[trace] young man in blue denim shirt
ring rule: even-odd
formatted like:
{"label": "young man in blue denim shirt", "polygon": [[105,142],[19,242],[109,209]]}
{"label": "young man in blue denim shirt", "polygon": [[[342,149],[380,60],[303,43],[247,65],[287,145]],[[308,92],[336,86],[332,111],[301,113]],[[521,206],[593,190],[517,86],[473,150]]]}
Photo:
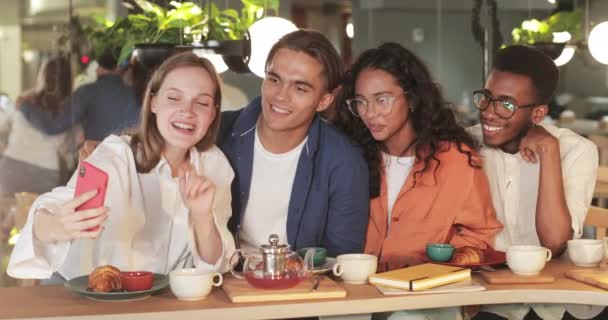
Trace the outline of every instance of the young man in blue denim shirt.
{"label": "young man in blue denim shirt", "polygon": [[222,113],[222,126],[218,144],[230,161],[236,175],[232,188],[233,214],[231,226],[237,234],[242,245],[250,248],[268,243],[268,236],[273,233],[278,234],[282,243],[288,243],[294,249],[315,246],[327,247],[329,256],[362,251],[369,212],[368,173],[362,153],[346,136],[320,118],[319,113],[331,106],[343,73],[339,55],[326,37],[315,31],[299,30],[285,36],[271,49],[266,64],[266,75],[262,87],[262,94],[242,110]]}

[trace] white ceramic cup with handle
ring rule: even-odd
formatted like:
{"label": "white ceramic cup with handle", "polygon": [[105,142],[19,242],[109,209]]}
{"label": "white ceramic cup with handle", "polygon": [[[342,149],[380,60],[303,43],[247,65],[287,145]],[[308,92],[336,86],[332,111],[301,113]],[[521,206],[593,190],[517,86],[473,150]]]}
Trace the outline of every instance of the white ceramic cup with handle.
{"label": "white ceramic cup with handle", "polygon": [[355,284],[364,284],[368,282],[368,277],[376,273],[377,265],[377,256],[366,254],[344,254],[336,257],[336,262],[333,266],[333,273],[334,275],[342,278],[344,282]]}
{"label": "white ceramic cup with handle", "polygon": [[170,288],[173,293],[179,300],[194,301],[203,299],[210,293],[213,286],[218,287],[223,283],[223,278],[221,274],[216,272],[206,272],[193,268],[186,268],[182,269],[177,269],[170,272],[169,275]]}
{"label": "white ceramic cup with handle", "polygon": [[531,245],[513,245],[508,248],[506,255],[507,265],[514,274],[531,276],[539,274],[545,266],[546,262],[552,259],[552,254],[550,250],[541,246]]}
{"label": "white ceramic cup with handle", "polygon": [[584,239],[568,240],[568,256],[573,263],[577,266],[584,267],[593,267],[598,266],[605,256],[604,240]]}

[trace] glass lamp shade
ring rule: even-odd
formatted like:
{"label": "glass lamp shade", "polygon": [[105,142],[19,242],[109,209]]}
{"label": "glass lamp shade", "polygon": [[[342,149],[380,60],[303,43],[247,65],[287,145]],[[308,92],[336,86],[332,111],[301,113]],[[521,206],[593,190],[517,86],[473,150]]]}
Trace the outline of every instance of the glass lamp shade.
{"label": "glass lamp shade", "polygon": [[251,52],[248,64],[249,69],[256,75],[262,78],[265,78],[265,65],[268,54],[273,45],[283,36],[298,29],[291,21],[277,17],[267,17],[255,22],[248,30],[251,40]]}
{"label": "glass lamp shade", "polygon": [[603,64],[608,64],[608,20],[599,24],[593,28],[589,35],[588,42],[589,51],[594,58],[599,62]]}
{"label": "glass lamp shade", "polygon": [[568,63],[573,57],[575,53],[575,47],[571,46],[566,46],[558,58],[555,59],[554,62],[558,67],[562,66]]}
{"label": "glass lamp shade", "polygon": [[214,66],[217,72],[218,73],[222,73],[229,69],[228,68],[228,67],[224,61],[222,56],[221,54],[211,53],[206,53],[205,50],[201,49],[194,49],[193,51],[197,56],[205,58],[209,60]]}

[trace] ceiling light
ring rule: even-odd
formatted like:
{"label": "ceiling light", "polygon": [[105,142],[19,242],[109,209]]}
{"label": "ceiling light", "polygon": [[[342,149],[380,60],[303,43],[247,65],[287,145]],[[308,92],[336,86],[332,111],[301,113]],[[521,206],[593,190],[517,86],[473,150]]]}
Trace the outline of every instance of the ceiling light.
{"label": "ceiling light", "polygon": [[205,50],[207,49],[194,48],[193,51],[197,56],[202,57],[207,59],[213,64],[215,68],[217,73],[222,73],[228,70],[228,67],[226,63],[225,63],[221,54],[214,53],[213,51]]}
{"label": "ceiling light", "polygon": [[346,34],[348,38],[353,39],[354,37],[354,26],[352,22],[349,22],[346,26]]}
{"label": "ceiling light", "polygon": [[591,55],[599,62],[603,64],[608,64],[608,41],[605,40],[608,39],[608,20],[599,24],[593,28],[589,35],[588,41],[588,45]]}
{"label": "ceiling light", "polygon": [[266,60],[269,52],[272,47],[281,37],[298,29],[291,21],[277,17],[267,17],[257,21],[249,27],[248,31],[250,36],[251,46],[250,57],[248,62],[248,66],[251,71],[259,77],[264,78],[265,76]]}
{"label": "ceiling light", "polygon": [[559,67],[564,65],[568,63],[573,57],[575,53],[575,47],[573,46],[566,46],[563,50],[559,57],[554,60],[554,63]]}
{"label": "ceiling light", "polygon": [[565,31],[561,32],[553,32],[553,38],[552,42],[557,43],[565,43],[571,40],[572,39],[572,35],[568,31]]}

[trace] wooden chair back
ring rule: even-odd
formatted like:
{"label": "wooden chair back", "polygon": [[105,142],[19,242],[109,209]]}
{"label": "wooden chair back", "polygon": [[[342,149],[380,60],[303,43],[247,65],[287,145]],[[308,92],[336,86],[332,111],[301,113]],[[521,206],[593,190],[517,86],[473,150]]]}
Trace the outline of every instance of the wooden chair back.
{"label": "wooden chair back", "polygon": [[608,209],[597,207],[595,206],[591,206],[587,214],[584,224],[588,226],[592,226],[596,228],[596,239],[603,240],[607,236],[608,226]]}
{"label": "wooden chair back", "polygon": [[[15,227],[19,230],[21,230],[25,224],[27,220],[28,215],[32,205],[35,200],[39,195],[35,193],[25,192],[20,192],[15,194],[16,211],[15,216]],[[38,285],[40,281],[36,279],[16,279],[16,285],[20,287],[25,287],[34,286]]]}
{"label": "wooden chair back", "polygon": [[34,201],[39,197],[39,194],[28,192],[20,192],[15,194],[16,210],[15,227],[20,230],[24,225],[27,220],[28,214]]}
{"label": "wooden chair back", "polygon": [[590,140],[596,144],[598,148],[599,158],[599,165],[602,166],[608,166],[608,137],[606,136],[595,135],[591,135],[590,134],[589,139]]}

